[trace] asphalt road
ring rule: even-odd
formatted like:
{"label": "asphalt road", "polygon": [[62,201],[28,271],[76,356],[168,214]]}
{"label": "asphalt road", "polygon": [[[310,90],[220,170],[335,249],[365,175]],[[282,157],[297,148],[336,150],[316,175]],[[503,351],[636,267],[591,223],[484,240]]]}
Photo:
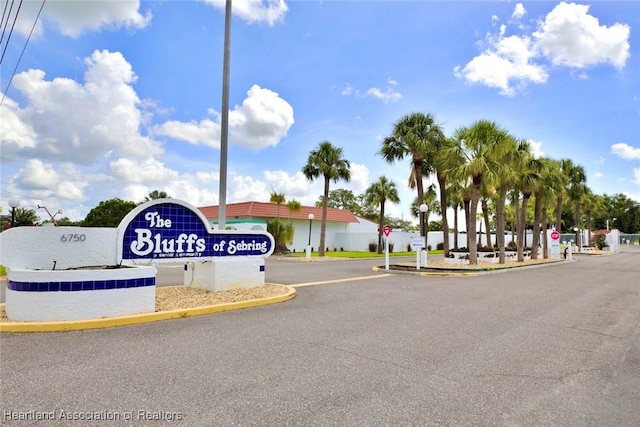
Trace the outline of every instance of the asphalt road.
{"label": "asphalt road", "polygon": [[[11,420],[18,417],[53,416],[55,420],[40,425],[327,426],[415,426],[435,425],[512,426],[639,426],[640,418],[640,253],[622,253],[605,257],[580,257],[578,262],[472,277],[425,277],[371,273],[371,261],[307,263],[267,261],[267,280],[285,283],[306,283],[372,275],[378,278],[300,287],[296,298],[286,303],[224,313],[113,329],[62,333],[0,335],[0,425],[31,425],[35,422]],[[63,415],[86,419],[73,422],[61,419]],[[88,416],[107,418],[111,421],[87,421]]]}

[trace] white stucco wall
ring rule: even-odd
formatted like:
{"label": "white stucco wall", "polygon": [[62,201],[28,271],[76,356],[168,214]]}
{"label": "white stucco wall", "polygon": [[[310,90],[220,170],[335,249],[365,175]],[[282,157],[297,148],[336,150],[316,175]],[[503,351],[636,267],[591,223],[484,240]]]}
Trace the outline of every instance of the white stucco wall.
{"label": "white stucco wall", "polygon": [[55,262],[55,269],[64,269],[82,266],[116,265],[117,228],[57,227],[16,227],[0,233],[0,265],[13,268],[40,269],[52,270]]}
{"label": "white stucco wall", "polygon": [[[293,252],[294,248],[297,252],[304,252],[309,240],[309,220],[293,220],[294,227],[295,229],[293,243],[287,243],[287,247]],[[346,232],[348,223],[330,222],[326,222],[325,246],[330,248],[331,251],[336,245],[336,233],[341,232]],[[316,218],[312,221],[311,228],[311,245],[314,249],[314,252],[318,250],[320,238],[321,219]]]}
{"label": "white stucco wall", "polygon": [[187,262],[184,274],[184,286],[203,289],[211,291],[219,291],[240,288],[250,288],[264,286],[265,282],[265,262],[264,258],[256,257],[224,257],[226,258],[201,261]]}
{"label": "white stucco wall", "polygon": [[[155,285],[113,289],[65,291],[18,291],[7,288],[5,309],[9,319],[13,321],[66,321],[92,319],[155,312]],[[39,271],[20,269],[8,269],[8,278],[11,288],[11,282],[30,283],[69,283],[105,281],[110,280],[128,280],[142,278],[155,278],[155,267],[143,267],[102,270]]]}

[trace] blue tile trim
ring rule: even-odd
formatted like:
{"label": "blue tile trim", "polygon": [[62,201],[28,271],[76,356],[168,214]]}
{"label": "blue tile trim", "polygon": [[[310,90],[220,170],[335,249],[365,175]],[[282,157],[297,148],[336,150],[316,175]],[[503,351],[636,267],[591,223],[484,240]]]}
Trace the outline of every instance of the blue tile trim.
{"label": "blue tile trim", "polygon": [[266,266],[262,265],[260,267],[260,272],[264,272],[265,271],[265,267]]}
{"label": "blue tile trim", "polygon": [[27,282],[9,281],[8,285],[8,289],[15,291],[30,292],[47,292],[70,291],[82,291],[112,289],[119,289],[149,286],[155,286],[155,277],[140,278],[123,280],[107,280],[85,281],[72,282],[68,281],[58,282]]}

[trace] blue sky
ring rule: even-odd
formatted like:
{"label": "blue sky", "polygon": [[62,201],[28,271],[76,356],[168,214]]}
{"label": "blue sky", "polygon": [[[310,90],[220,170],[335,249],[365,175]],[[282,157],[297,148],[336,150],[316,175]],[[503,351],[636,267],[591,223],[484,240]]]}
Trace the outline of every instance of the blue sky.
{"label": "blue sky", "polygon": [[[433,113],[448,134],[479,119],[494,120],[518,137],[530,140],[537,154],[555,158],[569,158],[585,167],[588,186],[597,194],[623,193],[640,202],[640,3],[607,1],[571,3],[548,2],[366,1],[235,1],[232,27],[227,202],[266,201],[273,190],[312,205],[323,191],[321,182],[308,182],[300,172],[311,150],[325,139],[342,148],[352,167],[352,182],[332,184],[332,189],[347,188],[359,195],[383,173],[397,184],[402,202],[386,208],[391,216],[409,218],[408,207],[416,194],[406,187],[409,172],[409,160],[389,165],[376,154],[396,119],[411,112]],[[8,45],[6,31],[0,47],[8,46],[0,67],[1,90],[7,94],[0,106],[0,132],[2,169],[1,206],[6,214],[11,198],[47,217],[41,205],[78,221],[101,201],[116,197],[140,202],[152,190],[160,190],[197,206],[218,204],[220,122],[225,1],[47,1],[20,62],[19,58],[41,3],[35,0],[23,3]],[[15,1],[9,27],[19,3]]]}

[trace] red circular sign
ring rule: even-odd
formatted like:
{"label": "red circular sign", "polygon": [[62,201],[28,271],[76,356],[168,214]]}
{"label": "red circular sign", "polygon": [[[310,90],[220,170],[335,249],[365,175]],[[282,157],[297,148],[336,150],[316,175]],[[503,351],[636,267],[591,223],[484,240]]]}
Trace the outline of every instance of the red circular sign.
{"label": "red circular sign", "polygon": [[559,240],[560,238],[560,233],[557,231],[555,230],[551,232],[551,239],[554,240]]}

